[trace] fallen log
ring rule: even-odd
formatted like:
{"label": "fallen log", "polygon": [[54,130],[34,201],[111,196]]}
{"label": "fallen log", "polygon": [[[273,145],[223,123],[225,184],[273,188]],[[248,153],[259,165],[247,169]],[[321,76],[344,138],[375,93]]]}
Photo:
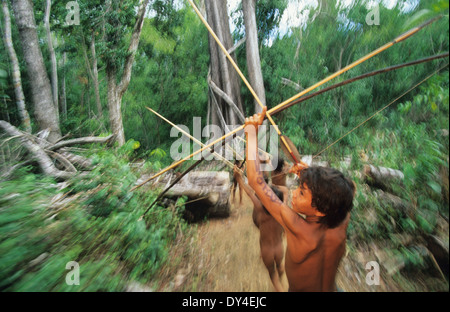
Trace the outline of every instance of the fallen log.
{"label": "fallen log", "polygon": [[181,196],[186,196],[191,203],[185,205],[186,212],[186,216],[189,221],[195,221],[200,220],[206,217],[228,217],[230,214],[230,205],[229,201],[230,193],[230,174],[227,172],[198,171],[196,172],[191,172],[186,175],[165,194],[165,197],[173,198],[177,198]]}
{"label": "fallen log", "polygon": [[58,152],[73,164],[81,168],[88,170],[92,170],[93,168],[92,160],[89,158],[75,154],[69,151],[68,148],[62,148],[58,150]]}
{"label": "fallen log", "polygon": [[314,166],[329,167],[329,163],[326,161],[321,160],[320,156],[315,158],[311,155],[305,155],[301,157],[301,161],[305,163],[309,166]]}
{"label": "fallen log", "polygon": [[381,189],[388,192],[392,192],[392,186],[391,188],[392,183],[400,183],[404,180],[404,175],[401,171],[389,168],[383,167],[379,167],[371,165],[365,165],[363,171],[363,175],[366,183],[373,187]]}
{"label": "fallen log", "polygon": [[42,171],[47,175],[59,179],[68,179],[75,174],[72,172],[62,171],[57,169],[53,163],[51,159],[40,146],[31,141],[25,134],[7,122],[0,119],[0,126],[5,132],[11,136],[20,138],[21,143],[27,150],[37,162]]}
{"label": "fallen log", "polygon": [[371,165],[365,165],[364,168],[364,174],[369,177],[373,179],[378,181],[393,180],[402,180],[404,179],[404,175],[401,171],[394,169],[383,167],[378,167]]}
{"label": "fallen log", "polygon": [[[44,174],[55,178],[65,180],[71,178],[78,172],[76,166],[82,169],[88,170],[92,170],[92,161],[88,158],[72,153],[67,147],[78,144],[107,143],[112,139],[113,135],[106,137],[84,137],[61,141],[54,144],[52,144],[44,139],[48,136],[48,131],[42,131],[35,135],[23,132],[6,121],[0,120],[0,127],[8,135],[12,138],[16,138],[20,140],[20,144],[26,149],[31,156],[33,161],[36,161]],[[7,178],[19,167],[30,162],[26,161],[12,166],[0,175],[2,179]],[[61,170],[57,168],[52,158],[58,161],[66,170]]]}

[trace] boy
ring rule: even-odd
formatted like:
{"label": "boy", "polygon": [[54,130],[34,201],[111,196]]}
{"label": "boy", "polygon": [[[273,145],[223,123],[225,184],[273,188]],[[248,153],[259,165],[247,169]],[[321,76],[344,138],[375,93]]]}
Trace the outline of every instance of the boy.
{"label": "boy", "polygon": [[[252,190],[245,182],[240,171],[235,164],[233,178],[239,185],[240,193],[243,188],[251,200],[254,206],[252,217],[254,223],[259,230],[260,234],[260,247],[262,260],[268,271],[273,285],[276,291],[280,292],[284,290],[281,284],[281,279],[284,272],[284,268],[282,262],[284,256],[283,239],[283,229],[281,226],[270,214],[263,206]],[[280,197],[283,198],[283,194],[275,187],[271,189]]]}
{"label": "boy", "polygon": [[279,157],[275,168],[272,172],[271,175],[271,179],[272,185],[274,185],[283,193],[284,199],[283,201],[286,205],[289,197],[289,189],[288,189],[286,184],[287,172],[289,170],[285,170],[287,163],[280,157]]}
{"label": "boy", "polygon": [[289,291],[336,291],[335,279],[338,266],[345,251],[346,235],[355,188],[354,184],[338,171],[330,168],[314,167],[308,168],[306,164],[301,163],[294,166],[293,172],[300,176],[300,186],[293,192],[292,209],[283,203],[270,188],[264,180],[262,173],[259,169],[259,162],[257,152],[257,136],[258,126],[262,124],[267,108],[264,108],[261,114],[246,119],[245,128],[247,140],[246,148],[247,174],[249,183],[264,206],[285,230],[287,241],[285,268],[289,284]]}

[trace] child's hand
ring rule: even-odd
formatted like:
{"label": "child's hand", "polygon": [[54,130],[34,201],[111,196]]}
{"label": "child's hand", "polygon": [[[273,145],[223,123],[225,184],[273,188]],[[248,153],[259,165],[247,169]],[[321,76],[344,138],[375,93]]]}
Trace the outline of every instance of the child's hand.
{"label": "child's hand", "polygon": [[245,121],[245,130],[247,133],[248,126],[253,126],[256,130],[257,132],[259,126],[262,124],[265,118],[267,107],[265,106],[260,114],[256,114],[251,117],[246,118]]}
{"label": "child's hand", "polygon": [[293,173],[299,176],[300,176],[302,170],[308,168],[308,165],[305,163],[301,161],[298,163],[294,164],[292,168],[289,171],[289,173]]}

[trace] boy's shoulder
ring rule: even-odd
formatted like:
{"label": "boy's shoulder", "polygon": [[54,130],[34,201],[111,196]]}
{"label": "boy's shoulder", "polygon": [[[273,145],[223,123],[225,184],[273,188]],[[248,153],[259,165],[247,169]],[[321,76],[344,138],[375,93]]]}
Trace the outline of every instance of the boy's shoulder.
{"label": "boy's shoulder", "polygon": [[339,241],[339,242],[344,241],[347,237],[347,229],[349,224],[350,218],[350,213],[348,213],[346,217],[342,222],[341,224],[334,228],[327,228],[326,231],[326,237],[328,240]]}

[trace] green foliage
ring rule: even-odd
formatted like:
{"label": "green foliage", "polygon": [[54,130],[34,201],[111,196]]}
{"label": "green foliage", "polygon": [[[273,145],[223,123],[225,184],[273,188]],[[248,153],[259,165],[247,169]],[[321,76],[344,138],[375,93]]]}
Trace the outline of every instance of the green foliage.
{"label": "green foliage", "polygon": [[125,1],[111,1],[111,8],[104,13],[105,22],[105,39],[99,46],[99,52],[105,62],[117,70],[120,68],[128,54],[128,42],[132,32],[136,19],[136,8],[139,3],[139,0],[129,0]]}
{"label": "green foliage", "polygon": [[[288,4],[288,0],[261,0],[257,2],[255,15],[256,15],[258,42],[262,43],[266,43],[272,37],[276,36],[278,31],[278,27],[284,12]],[[240,3],[236,11],[231,13],[235,20],[236,28],[235,35],[240,37],[245,35],[245,29],[244,20],[242,12],[242,3]]]}
{"label": "green foliage", "polygon": [[162,21],[155,19],[145,21],[142,33],[139,52],[137,56],[132,80],[128,90],[124,97],[125,106],[124,113],[124,125],[127,137],[137,138],[142,144],[142,151],[151,151],[158,147],[168,151],[173,140],[169,134],[172,127],[144,108],[149,106],[176,124],[184,124],[192,130],[193,116],[205,117],[208,90],[206,80],[201,78],[207,76],[209,54],[207,32],[195,13],[189,9],[183,8],[175,12],[170,11],[171,16],[176,15],[176,19],[183,22],[180,26],[171,24],[171,31],[164,30],[166,26],[161,26]]}
{"label": "green foliage", "polygon": [[7,72],[3,69],[1,67],[3,67],[4,66],[0,66],[0,94],[0,98],[5,99],[5,98],[7,99],[9,98],[8,95],[4,93],[6,88],[6,79],[8,76]]}
{"label": "green foliage", "polygon": [[[137,281],[144,284],[153,280],[159,268],[167,261],[168,251],[179,230],[187,228],[180,216],[181,210],[173,212],[155,205],[144,220],[139,221],[140,217],[156,196],[151,192],[129,191],[136,182],[136,178],[129,166],[126,155],[129,151],[125,148],[116,155],[107,151],[96,154],[95,161],[96,168],[86,176],[79,176],[72,180],[64,190],[58,191],[54,182],[36,175],[24,172],[17,180],[2,183],[0,189],[0,266],[0,289],[7,291],[123,291],[129,281]],[[70,286],[65,283],[66,265],[70,261],[77,261],[80,266],[80,286]],[[61,206],[51,200],[56,194],[73,196],[71,201]]]}
{"label": "green foliage", "polygon": [[[136,181],[136,174],[128,163],[135,158],[149,159],[142,168],[146,171],[159,170],[172,162],[167,152],[174,139],[169,136],[171,127],[144,108],[148,105],[175,123],[185,125],[192,129],[193,117],[201,117],[205,125],[208,96],[207,78],[209,62],[209,45],[207,31],[191,9],[174,1],[150,1],[155,16],[145,20],[133,70],[133,77],[123,100],[122,113],[127,143],[116,151],[105,150],[94,154],[96,169],[84,176],[77,176],[64,191],[73,200],[62,206],[50,200],[59,193],[54,182],[34,174],[27,168],[20,170],[14,180],[0,184],[0,290],[15,291],[121,291],[130,279],[147,283],[167,260],[168,251],[179,228],[186,229],[180,217],[181,209],[173,213],[156,205],[143,221],[136,221],[155,198],[154,191],[128,193]],[[442,216],[448,220],[448,151],[449,107],[448,68],[346,137],[321,155],[335,165],[345,156],[353,156],[349,172],[360,170],[365,161],[359,158],[360,153],[366,154],[372,164],[401,170],[405,176],[403,182],[390,185],[391,191],[411,205],[411,210],[397,209],[380,201],[361,178],[353,177],[358,184],[353,218],[349,229],[350,238],[366,242],[393,240],[396,235],[436,234]],[[415,35],[335,79],[333,83],[374,70],[448,51],[448,0],[418,1],[404,11],[407,1],[397,1],[392,9],[380,4],[380,25],[366,25],[365,18],[373,1],[322,1],[324,7],[311,7],[307,22],[280,36],[278,26],[289,0],[259,0],[256,10],[263,76],[268,106],[272,107],[299,92],[281,82],[286,78],[305,88],[388,42],[409,28],[439,14],[444,17]],[[107,109],[103,118],[98,118],[93,89],[84,53],[90,58],[89,44],[95,38],[102,105],[106,107],[107,89],[104,68],[108,63],[120,73],[135,20],[137,0],[111,1],[112,7],[107,11],[103,0],[80,1],[80,26],[63,26],[67,10],[64,2],[53,1],[50,21],[53,32],[58,39],[56,47],[60,78],[65,72],[68,109],[68,119],[61,118],[61,130],[76,137],[108,132]],[[321,95],[276,115],[275,119],[283,133],[289,136],[302,154],[317,153],[441,66],[443,61],[433,61],[360,81]],[[1,118],[19,124],[11,77],[8,77],[8,59],[4,49],[0,49],[0,96]],[[427,267],[420,247],[395,245],[390,251],[392,256],[403,260],[408,270]],[[65,264],[73,259],[81,265],[81,285],[77,288],[65,284]],[[29,107],[31,95],[16,28],[13,18],[13,42],[19,57],[26,100]],[[39,38],[43,38],[42,24],[45,1],[34,1]],[[241,87],[247,115],[253,114],[253,98],[243,83]],[[239,39],[244,34],[242,14],[239,10],[232,15],[237,26],[234,36]],[[236,51],[238,63],[247,77],[244,44]],[[45,60],[50,70],[45,40],[40,40]],[[68,57],[63,67],[60,62],[64,51]]]}
{"label": "green foliage", "polygon": [[[366,241],[389,240],[396,235],[408,235],[419,238],[423,233],[435,235],[445,235],[439,225],[439,221],[443,216],[448,219],[449,210],[448,193],[448,158],[449,148],[448,139],[449,115],[448,92],[448,71],[440,75],[436,75],[421,86],[417,94],[409,100],[400,103],[388,113],[383,114],[383,118],[379,118],[373,128],[363,131],[355,143],[355,148],[364,148],[364,152],[368,154],[371,163],[381,166],[399,169],[405,174],[402,182],[393,182],[390,191],[403,200],[405,205],[402,209],[380,201],[380,197],[369,194],[360,180],[358,184],[364,191],[358,190],[356,198],[356,203],[352,225],[349,229],[350,236]],[[427,255],[424,250],[416,245],[390,246],[395,257],[405,263],[405,269],[411,271],[432,267],[434,266],[426,261]]]}

